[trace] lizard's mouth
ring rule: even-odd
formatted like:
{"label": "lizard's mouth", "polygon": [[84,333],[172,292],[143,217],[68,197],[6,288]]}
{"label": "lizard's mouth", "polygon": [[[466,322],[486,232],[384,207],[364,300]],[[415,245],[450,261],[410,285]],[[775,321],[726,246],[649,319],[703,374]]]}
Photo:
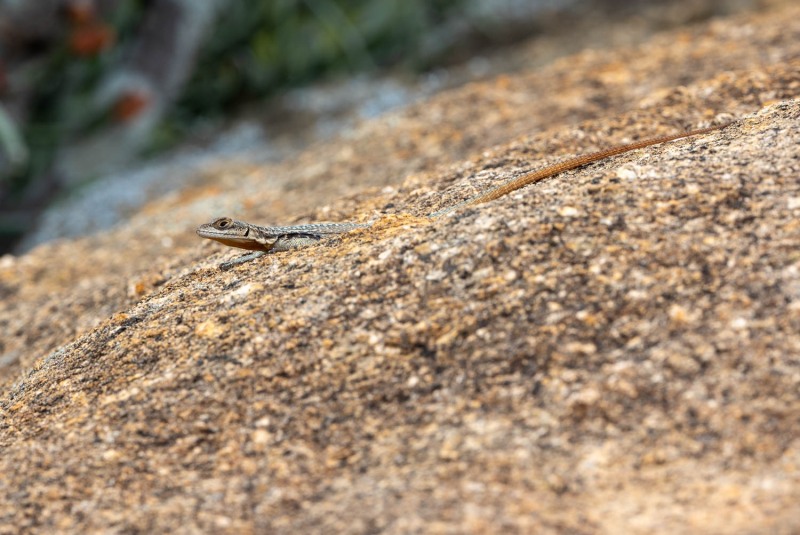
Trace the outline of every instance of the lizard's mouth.
{"label": "lizard's mouth", "polygon": [[248,250],[258,251],[259,250],[269,250],[269,246],[268,248],[249,237],[242,236],[242,237],[222,235],[204,228],[197,228],[196,233],[201,237],[213,240],[228,246]]}

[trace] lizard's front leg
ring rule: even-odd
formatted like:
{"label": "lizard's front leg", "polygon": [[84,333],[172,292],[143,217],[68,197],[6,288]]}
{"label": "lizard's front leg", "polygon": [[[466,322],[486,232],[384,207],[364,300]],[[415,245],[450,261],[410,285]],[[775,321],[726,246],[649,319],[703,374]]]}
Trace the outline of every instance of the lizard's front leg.
{"label": "lizard's front leg", "polygon": [[232,260],[224,262],[219,265],[220,270],[226,271],[231,269],[237,265],[245,263],[265,255],[268,251],[257,251],[244,255]]}

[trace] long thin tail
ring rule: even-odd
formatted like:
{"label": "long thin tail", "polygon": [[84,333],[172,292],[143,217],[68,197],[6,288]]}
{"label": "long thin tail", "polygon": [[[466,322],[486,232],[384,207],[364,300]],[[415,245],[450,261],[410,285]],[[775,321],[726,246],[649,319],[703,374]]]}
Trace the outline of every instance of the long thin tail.
{"label": "long thin tail", "polygon": [[461,207],[485,203],[499,198],[519,189],[557,174],[583,166],[606,158],[638,149],[687,137],[703,134],[722,129],[732,124],[727,123],[722,125],[692,130],[681,133],[650,138],[609,148],[592,153],[571,158],[515,178],[453,206],[431,213],[428,217],[434,218],[439,217]]}

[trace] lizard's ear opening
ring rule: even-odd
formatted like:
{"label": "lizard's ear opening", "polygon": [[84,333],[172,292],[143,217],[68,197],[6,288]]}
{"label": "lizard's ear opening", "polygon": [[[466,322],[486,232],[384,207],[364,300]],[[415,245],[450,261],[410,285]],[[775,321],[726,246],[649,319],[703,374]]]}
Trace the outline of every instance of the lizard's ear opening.
{"label": "lizard's ear opening", "polygon": [[233,220],[227,217],[223,217],[225,218],[220,218],[216,220],[212,223],[212,226],[217,229],[222,230],[229,228],[233,225]]}

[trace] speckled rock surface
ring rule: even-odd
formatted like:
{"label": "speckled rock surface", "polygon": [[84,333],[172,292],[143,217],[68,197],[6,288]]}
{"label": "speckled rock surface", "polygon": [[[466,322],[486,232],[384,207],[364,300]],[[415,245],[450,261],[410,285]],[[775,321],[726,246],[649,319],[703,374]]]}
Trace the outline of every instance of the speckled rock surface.
{"label": "speckled rock surface", "polygon": [[[800,9],[789,6],[661,36],[638,50],[588,51],[540,70],[472,85],[372,123],[277,166],[211,169],[216,182],[153,204],[127,224],[97,237],[41,247],[23,257],[0,260],[3,389],[0,399],[0,532],[327,532],[797,533],[800,527],[800,105]],[[376,226],[303,251],[277,254],[223,273],[215,265],[235,254],[190,235],[195,225],[228,211],[254,221],[287,222],[308,208],[308,219],[377,219]],[[728,117],[736,122],[723,131],[638,151],[564,174],[480,207],[429,222],[422,215],[465,198],[481,188],[568,155]]]}

